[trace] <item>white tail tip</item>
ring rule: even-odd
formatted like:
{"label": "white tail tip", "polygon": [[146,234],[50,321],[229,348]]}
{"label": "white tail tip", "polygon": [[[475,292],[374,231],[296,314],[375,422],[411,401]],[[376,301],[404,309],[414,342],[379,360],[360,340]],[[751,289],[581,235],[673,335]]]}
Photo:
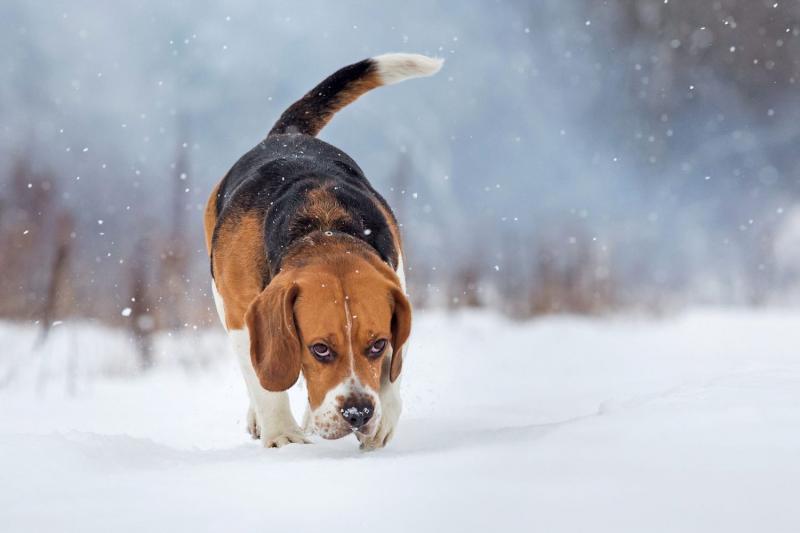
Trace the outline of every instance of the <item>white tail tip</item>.
{"label": "white tail tip", "polygon": [[398,53],[391,53],[377,56],[372,58],[377,67],[377,71],[384,85],[394,84],[404,80],[419,77],[431,76],[439,71],[444,63],[444,59],[425,56],[420,54]]}

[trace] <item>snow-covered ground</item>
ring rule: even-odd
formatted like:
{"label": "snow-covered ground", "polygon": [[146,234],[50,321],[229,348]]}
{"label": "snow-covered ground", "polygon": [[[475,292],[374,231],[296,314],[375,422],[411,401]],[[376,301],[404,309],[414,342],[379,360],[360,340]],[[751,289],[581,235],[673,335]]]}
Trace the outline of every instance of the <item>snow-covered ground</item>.
{"label": "snow-covered ground", "polygon": [[[232,357],[225,357],[221,332],[199,333],[158,340],[159,365],[148,373],[130,375],[135,367],[132,350],[121,335],[88,326],[59,326],[44,349],[32,352],[33,330],[0,324],[0,529],[4,532],[67,531],[358,531],[685,531],[800,532],[800,311],[762,312],[702,310],[663,320],[553,318],[518,324],[489,313],[419,314],[404,372],[405,411],[397,435],[386,450],[362,454],[353,438],[264,450],[244,432],[245,390]],[[293,391],[298,414],[303,390]]]}

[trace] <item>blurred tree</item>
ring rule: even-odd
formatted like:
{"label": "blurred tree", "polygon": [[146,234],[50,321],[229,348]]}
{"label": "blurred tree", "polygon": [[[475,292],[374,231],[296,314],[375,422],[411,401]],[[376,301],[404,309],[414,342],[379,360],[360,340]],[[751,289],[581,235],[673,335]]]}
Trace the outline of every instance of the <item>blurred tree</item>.
{"label": "blurred tree", "polygon": [[29,155],[25,153],[16,158],[11,168],[2,233],[0,237],[3,252],[1,261],[3,274],[0,278],[0,315],[15,318],[32,318],[41,307],[42,288],[47,284],[48,270],[40,266],[48,263],[48,258],[53,251],[49,237],[52,215],[56,208],[53,191],[53,182],[50,173],[34,171]]}
{"label": "blurred tree", "polygon": [[127,316],[129,330],[137,349],[141,369],[149,369],[153,363],[153,335],[156,329],[156,322],[148,282],[150,278],[148,264],[152,251],[152,244],[149,238],[143,237],[138,240],[128,271],[128,284],[130,292],[130,306],[123,310],[123,314]]}
{"label": "blurred tree", "polygon": [[188,134],[185,120],[179,118],[178,127],[178,139],[174,162],[171,166],[171,188],[170,229],[165,241],[162,253],[161,286],[163,290],[159,307],[161,323],[173,331],[180,329],[186,322],[188,314],[186,307],[189,293],[188,264],[191,239],[187,233],[186,221],[187,213],[187,194],[191,189]]}
{"label": "blurred tree", "polygon": [[60,301],[65,299],[65,290],[69,283],[69,262],[74,236],[74,218],[69,211],[63,210],[57,218],[53,245],[55,249],[49,271],[50,279],[40,314],[41,333],[39,339],[39,344],[44,342],[58,313],[64,311],[60,307]]}

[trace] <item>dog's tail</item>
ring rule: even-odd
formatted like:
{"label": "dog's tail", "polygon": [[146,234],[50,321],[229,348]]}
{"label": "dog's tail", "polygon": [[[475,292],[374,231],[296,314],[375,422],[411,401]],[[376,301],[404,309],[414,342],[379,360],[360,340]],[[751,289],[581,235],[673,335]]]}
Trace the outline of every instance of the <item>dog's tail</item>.
{"label": "dog's tail", "polygon": [[342,68],[324,80],[286,110],[271,129],[269,135],[289,133],[298,133],[314,136],[328,123],[335,113],[352,102],[365,93],[380,86],[393,84],[407,79],[432,75],[439,71],[444,60],[417,54],[393,53],[369,58]]}

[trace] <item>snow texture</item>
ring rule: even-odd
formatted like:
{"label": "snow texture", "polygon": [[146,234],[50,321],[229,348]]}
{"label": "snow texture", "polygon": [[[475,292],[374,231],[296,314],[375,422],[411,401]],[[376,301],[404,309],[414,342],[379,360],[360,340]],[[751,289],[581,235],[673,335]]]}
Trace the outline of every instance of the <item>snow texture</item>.
{"label": "snow texture", "polygon": [[[488,313],[420,314],[403,371],[404,413],[395,438],[385,450],[361,453],[354,438],[266,450],[246,435],[246,393],[234,359],[224,354],[225,339],[218,332],[159,337],[156,343],[156,368],[136,374],[132,348],[120,334],[88,326],[60,325],[42,350],[33,353],[34,329],[0,324],[0,477],[0,523],[4,532],[61,531],[355,531],[654,531],[797,532],[800,528],[797,498],[800,486],[800,366],[797,313],[705,310],[663,320],[551,318],[518,324]],[[301,415],[303,390],[291,391],[297,416]]]}

